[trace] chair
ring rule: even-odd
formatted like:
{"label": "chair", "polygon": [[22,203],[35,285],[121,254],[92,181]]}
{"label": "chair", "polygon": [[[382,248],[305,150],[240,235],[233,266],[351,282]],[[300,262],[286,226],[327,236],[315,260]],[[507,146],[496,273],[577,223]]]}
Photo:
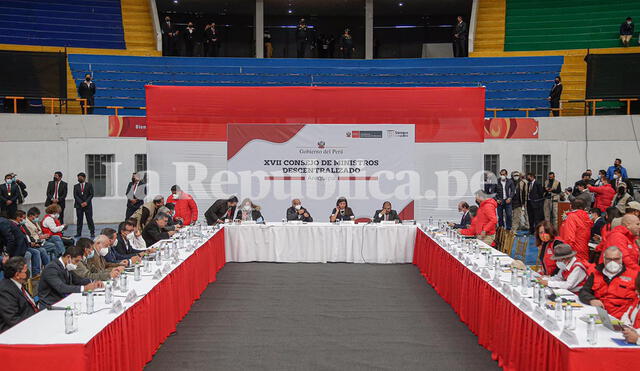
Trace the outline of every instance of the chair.
{"label": "chair", "polygon": [[355,218],[355,222],[356,224],[363,223],[369,223],[373,220],[372,219],[364,217],[356,219]]}
{"label": "chair", "polygon": [[516,235],[513,231],[505,230],[504,237],[503,245],[501,251],[511,256],[511,252],[513,247],[514,240]]}
{"label": "chair", "polygon": [[502,251],[504,238],[504,230],[502,227],[498,227],[496,231],[495,240],[494,238],[495,246],[499,251]]}
{"label": "chair", "polygon": [[[526,258],[526,253],[528,242],[528,237],[524,236],[526,237],[518,237],[516,240],[516,250],[514,254],[513,253],[513,258],[516,259],[520,260],[524,262]],[[509,255],[511,255],[511,251],[509,251]]]}

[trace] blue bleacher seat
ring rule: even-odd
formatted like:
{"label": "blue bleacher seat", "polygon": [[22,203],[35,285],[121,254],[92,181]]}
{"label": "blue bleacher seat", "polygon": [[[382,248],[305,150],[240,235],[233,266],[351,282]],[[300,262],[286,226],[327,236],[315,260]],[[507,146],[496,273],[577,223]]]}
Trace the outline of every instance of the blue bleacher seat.
{"label": "blue bleacher seat", "polygon": [[[388,60],[290,59],[216,58],[145,57],[70,54],[69,64],[76,83],[81,82],[86,72],[92,72],[97,85],[96,105],[101,106],[115,105],[132,107],[145,105],[143,85],[221,86],[395,86],[399,87],[434,86],[452,86],[457,87],[486,86],[486,108],[548,108],[547,96],[554,79],[559,73],[564,60],[562,56],[532,57],[414,59]],[[524,112],[511,111],[498,113],[498,117],[524,117]],[[145,111],[121,110],[121,115],[142,115]],[[113,110],[95,109],[96,114],[112,114]],[[548,112],[532,112],[530,116],[548,116]],[[494,115],[488,111],[487,116]]]}
{"label": "blue bleacher seat", "polygon": [[125,44],[121,13],[120,0],[2,0],[0,4],[0,43],[8,44],[73,47],[90,48],[125,49]]}

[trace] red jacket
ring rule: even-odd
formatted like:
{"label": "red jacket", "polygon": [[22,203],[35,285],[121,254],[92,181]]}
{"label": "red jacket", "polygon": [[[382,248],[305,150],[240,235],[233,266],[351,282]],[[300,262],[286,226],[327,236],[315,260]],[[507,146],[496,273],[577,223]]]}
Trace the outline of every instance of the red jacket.
{"label": "red jacket", "polygon": [[[605,242],[605,249],[611,246],[616,246],[623,252],[623,262],[626,267],[635,270],[640,270],[639,261],[639,248],[636,242],[637,236],[633,235],[626,226],[619,225],[607,234],[607,238]],[[603,253],[600,257],[600,263],[602,263],[604,255]]]}
{"label": "red jacket", "polygon": [[592,289],[595,297],[602,301],[608,313],[618,319],[624,314],[633,303],[637,297],[635,289],[635,281],[638,274],[636,270],[626,268],[625,271],[617,276],[607,284],[601,271],[592,266],[590,272],[593,276],[593,282]]}
{"label": "red jacket", "polygon": [[59,220],[60,219],[55,218],[51,215],[50,214],[46,214],[40,223],[40,226],[43,234],[48,234],[52,236],[54,235],[62,237],[63,236],[62,232],[53,232],[48,228],[44,227],[44,222],[47,218],[51,218],[55,223],[56,226],[60,226],[61,224]]}
{"label": "red jacket", "polygon": [[606,212],[606,209],[612,205],[612,201],[615,196],[616,192],[614,188],[610,184],[606,184],[598,187],[592,186],[588,186],[589,191],[593,192],[595,194],[595,198],[594,207],[599,208],[602,212]]}
{"label": "red jacket", "polygon": [[633,313],[636,309],[640,310],[639,305],[640,307],[640,299],[636,298],[634,302],[628,309],[624,316],[625,318],[626,316],[631,323],[631,326],[636,329],[640,329],[640,313],[639,311],[636,315],[634,319],[633,317]]}
{"label": "red jacket", "polygon": [[560,238],[567,244],[571,246],[574,251],[576,251],[578,259],[585,261],[589,261],[589,248],[588,244],[590,239],[590,233],[593,223],[586,211],[578,209],[579,210],[573,210],[566,213],[566,219],[562,224],[560,232]]}
{"label": "red jacket", "polygon": [[556,261],[551,259],[552,255],[553,256],[555,245],[566,243],[557,236],[554,240],[544,243],[540,247],[543,251],[541,261],[542,266],[544,275],[549,275],[549,276],[553,275],[557,268]]}
{"label": "red jacket", "polygon": [[174,218],[183,218],[183,225],[188,225],[198,220],[198,209],[196,204],[191,195],[184,192],[183,191],[179,199],[174,199],[173,194],[168,197],[166,203],[173,203],[175,206],[175,213]]}
{"label": "red jacket", "polygon": [[566,281],[575,269],[582,269],[586,275],[584,279],[575,286],[571,291],[577,294],[586,282],[588,278],[590,269],[592,269],[590,264],[586,261],[576,257],[576,261],[574,262],[569,270],[564,270],[561,274],[564,280]]}
{"label": "red jacket", "polygon": [[487,199],[481,203],[476,216],[472,219],[470,227],[460,231],[461,234],[471,236],[478,236],[484,231],[486,235],[494,235],[496,232],[497,216],[496,211],[497,207],[497,203],[495,199]]}

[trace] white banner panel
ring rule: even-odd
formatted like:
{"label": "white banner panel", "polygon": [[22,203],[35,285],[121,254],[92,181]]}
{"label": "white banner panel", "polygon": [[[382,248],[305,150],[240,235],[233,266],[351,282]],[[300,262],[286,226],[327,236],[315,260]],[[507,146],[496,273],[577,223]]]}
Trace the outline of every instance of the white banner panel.
{"label": "white banner panel", "polygon": [[357,218],[373,216],[375,210],[381,208],[384,201],[390,201],[399,214],[406,208],[405,213],[413,219],[413,200],[409,191],[410,173],[414,171],[414,126],[394,124],[385,125],[341,124],[272,125],[230,124],[228,131],[228,171],[238,175],[238,183],[228,185],[228,192],[241,198],[250,197],[254,203],[261,206],[263,215],[267,221],[278,221],[284,218],[291,199],[299,197],[316,221],[326,221],[338,197],[346,196]]}

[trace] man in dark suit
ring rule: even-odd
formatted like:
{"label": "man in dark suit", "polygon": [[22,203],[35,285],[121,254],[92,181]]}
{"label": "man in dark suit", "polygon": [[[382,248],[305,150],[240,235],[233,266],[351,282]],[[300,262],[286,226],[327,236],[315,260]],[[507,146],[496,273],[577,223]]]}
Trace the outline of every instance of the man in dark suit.
{"label": "man in dark suit", "polygon": [[5,174],[5,183],[0,186],[0,215],[9,218],[13,218],[16,214],[19,197],[19,190],[18,186],[14,181],[12,174]]}
{"label": "man in dark suit", "polygon": [[224,223],[225,219],[233,219],[235,212],[236,206],[238,201],[237,197],[233,196],[228,199],[222,199],[216,200],[210,208],[204,213],[208,225],[213,225],[217,223]]}
{"label": "man in dark suit", "polygon": [[287,209],[286,213],[286,217],[288,221],[294,221],[313,222],[313,219],[310,214],[306,208],[302,207],[300,199],[292,199],[292,206]]}
{"label": "man in dark suit", "polygon": [[461,201],[458,205],[458,212],[462,213],[461,221],[458,224],[450,222],[448,224],[452,227],[456,229],[463,229],[468,228],[468,227],[471,223],[471,215],[469,212],[469,206],[467,202],[463,201]]}
{"label": "man in dark suit", "polygon": [[154,219],[154,220],[147,224],[142,232],[142,236],[145,241],[147,246],[152,246],[158,241],[170,238],[177,231],[164,231],[163,228],[165,228],[167,224],[168,216],[162,213],[158,213]]}
{"label": "man in dark suit", "polygon": [[77,229],[75,237],[80,237],[82,233],[83,223],[83,218],[85,215],[92,239],[95,237],[95,228],[92,216],[92,209],[93,187],[91,183],[86,182],[86,174],[82,172],[77,175],[78,183],[74,187],[74,206],[76,210],[77,222]]}
{"label": "man in dark suit", "polygon": [[454,40],[454,57],[467,57],[467,48],[468,28],[467,24],[463,20],[462,16],[457,16],[457,23],[455,27]]}
{"label": "man in dark suit", "polygon": [[543,197],[543,186],[535,178],[535,174],[528,172],[527,177],[528,184],[527,187],[528,191],[527,208],[527,212],[528,216],[530,233],[533,234],[538,223],[544,220],[543,207],[544,198]]}
{"label": "man in dark suit", "polygon": [[498,204],[497,210],[498,216],[498,225],[507,229],[507,230],[511,230],[512,226],[512,200],[515,195],[515,185],[512,179],[508,177],[508,173],[506,169],[500,169],[500,177],[498,180],[496,188],[496,194],[495,198]]}
{"label": "man in dark suit", "polygon": [[12,257],[3,266],[5,279],[0,280],[0,333],[12,327],[22,321],[35,314],[38,310],[34,300],[27,291],[24,285],[26,284],[28,276],[28,268],[25,260],[21,257]]}
{"label": "man in dark suit", "polygon": [[134,233],[135,225],[136,224],[131,221],[120,222],[118,229],[117,243],[114,247],[114,250],[119,254],[123,256],[133,256],[137,255],[141,257],[148,254],[156,251],[156,249],[152,248],[145,250],[140,250],[136,249],[131,245],[130,241],[127,237],[130,233]]}
{"label": "man in dark suit", "polygon": [[563,88],[560,76],[556,76],[553,87],[550,91],[548,99],[550,103],[550,108],[554,110],[552,110],[552,116],[559,116],[560,112],[559,109],[560,105],[560,101]]}
{"label": "man in dark suit", "polygon": [[147,192],[145,183],[141,181],[140,177],[137,173],[133,173],[131,181],[128,185],[126,190],[127,200],[127,206],[126,211],[125,220],[130,218],[143,204]]}
{"label": "man in dark suit", "polygon": [[77,268],[77,264],[84,258],[84,249],[77,246],[69,246],[61,258],[56,259],[48,264],[43,271],[38,288],[38,295],[40,299],[39,308],[43,309],[56,303],[71,293],[79,293],[103,287],[103,283],[99,281],[92,282],[89,278],[79,278],[73,271]]}
{"label": "man in dark suit", "polygon": [[385,201],[382,206],[382,209],[376,211],[372,219],[374,223],[378,223],[382,221],[394,221],[397,223],[401,222],[401,221],[396,211],[392,209],[392,205],[389,201]]}
{"label": "man in dark suit", "polygon": [[171,56],[175,55],[176,43],[176,37],[178,33],[175,26],[171,21],[170,17],[166,15],[165,20],[161,27],[162,31],[162,38],[163,56]]}
{"label": "man in dark suit", "polygon": [[57,204],[61,207],[62,211],[60,213],[59,220],[61,224],[64,224],[64,213],[66,201],[66,197],[68,192],[68,186],[66,182],[62,180],[63,173],[59,171],[56,171],[53,176],[53,180],[48,182],[46,193],[45,207],[53,204]]}
{"label": "man in dark suit", "polygon": [[[88,106],[86,110],[86,114],[93,114],[93,107],[95,103],[94,97],[96,92],[96,86],[92,79],[90,74],[85,74],[85,80],[80,83],[78,87],[78,94],[79,98],[85,99]],[[81,100],[81,107],[84,112],[84,104]]]}

